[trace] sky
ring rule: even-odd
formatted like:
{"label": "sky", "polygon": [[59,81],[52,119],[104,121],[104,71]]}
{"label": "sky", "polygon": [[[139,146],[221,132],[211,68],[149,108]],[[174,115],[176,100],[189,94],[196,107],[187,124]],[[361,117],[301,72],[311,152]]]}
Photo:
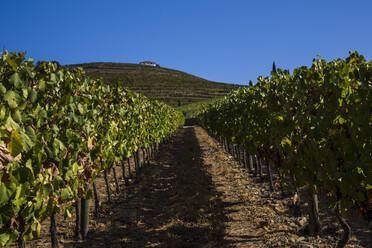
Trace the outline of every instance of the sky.
{"label": "sky", "polygon": [[209,80],[228,83],[247,84],[251,79],[254,83],[259,75],[268,76],[274,61],[279,68],[292,70],[300,66],[311,66],[312,61],[318,54],[328,60],[347,57],[350,50],[357,51],[370,61],[372,54],[372,0],[194,0],[62,0],[1,0],[0,31],[0,47],[10,52],[26,51],[26,57],[31,57],[35,60],[55,60],[64,65],[88,62],[113,62],[136,63],[146,60],[154,61],[164,67],[180,70]]}

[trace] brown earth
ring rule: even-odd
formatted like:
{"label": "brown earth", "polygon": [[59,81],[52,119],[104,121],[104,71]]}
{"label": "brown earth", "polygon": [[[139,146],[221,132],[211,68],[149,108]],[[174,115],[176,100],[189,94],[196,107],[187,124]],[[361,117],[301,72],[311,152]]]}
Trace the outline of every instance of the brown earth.
{"label": "brown earth", "polygon": [[[342,233],[336,220],[323,206],[321,214],[323,226],[321,235],[314,237],[303,235],[302,229],[306,223],[306,217],[294,217],[290,205],[290,196],[285,197],[281,192],[270,192],[267,180],[249,176],[245,170],[212,138],[200,126],[187,126],[178,130],[168,144],[163,145],[150,166],[145,165],[137,176],[126,188],[121,181],[122,192],[114,194],[112,203],[107,203],[106,191],[103,176],[96,180],[102,203],[99,216],[95,217],[91,214],[89,224],[90,231],[86,241],[75,241],[73,237],[74,229],[74,216],[67,220],[57,215],[58,238],[62,247],[190,247],[334,247]],[[372,247],[372,229],[364,220],[352,220],[353,236],[347,247]],[[30,247],[50,247],[49,224],[47,220],[43,225],[40,237],[26,244]],[[115,184],[110,173],[111,187],[115,191]],[[121,170],[117,166],[117,173],[121,176]],[[91,205],[92,214],[94,209]]]}

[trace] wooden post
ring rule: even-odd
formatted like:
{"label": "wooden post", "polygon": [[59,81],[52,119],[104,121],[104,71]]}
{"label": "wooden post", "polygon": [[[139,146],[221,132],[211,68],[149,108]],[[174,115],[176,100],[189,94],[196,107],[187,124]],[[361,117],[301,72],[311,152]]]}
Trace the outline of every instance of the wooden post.
{"label": "wooden post", "polygon": [[310,233],[311,235],[315,235],[319,233],[321,230],[321,225],[319,217],[319,203],[318,201],[317,188],[315,184],[312,189],[310,185],[307,192],[310,194],[309,211],[309,221]]}
{"label": "wooden post", "polygon": [[151,155],[150,150],[150,146],[149,149],[148,147],[146,151],[147,155],[147,166],[150,166]]}
{"label": "wooden post", "polygon": [[110,187],[108,178],[107,173],[107,169],[105,169],[104,172],[104,179],[105,181],[107,194],[108,198],[108,202],[111,202],[111,189]]}
{"label": "wooden post", "polygon": [[94,216],[97,217],[98,217],[100,205],[100,200],[98,191],[96,186],[95,179],[92,184],[93,184],[93,189],[94,195],[95,205]]}
{"label": "wooden post", "polygon": [[81,200],[79,199],[78,198],[75,202],[75,211],[76,215],[75,222],[75,237],[78,241],[79,240],[82,238],[81,235],[81,209],[80,211],[81,202],[80,204]]}
{"label": "wooden post", "polygon": [[267,161],[267,167],[270,183],[270,189],[271,191],[275,191],[275,187],[274,186],[272,174],[270,165],[270,161]]}
{"label": "wooden post", "polygon": [[255,157],[254,170],[254,176],[256,177],[258,174],[258,168],[259,164],[258,166],[259,162],[257,156],[258,155],[253,156]]}
{"label": "wooden post", "polygon": [[122,175],[124,182],[124,183],[127,187],[128,183],[126,176],[126,171],[124,162],[124,158],[121,162],[122,171]]}
{"label": "wooden post", "polygon": [[139,147],[137,150],[137,154],[136,158],[137,156],[138,169],[141,169],[141,155],[140,157],[141,152],[141,148]]}
{"label": "wooden post", "polygon": [[19,235],[17,240],[17,244],[18,248],[25,248],[24,233],[25,235],[25,224],[23,219],[20,215],[20,222]]}
{"label": "wooden post", "polygon": [[127,160],[128,166],[128,170],[129,178],[132,179],[133,177],[131,170],[130,156],[129,158],[128,156]]}
{"label": "wooden post", "polygon": [[249,169],[250,173],[252,173],[254,169],[253,161],[253,157],[250,153],[249,155]]}
{"label": "wooden post", "polygon": [[119,195],[120,191],[120,188],[119,183],[117,177],[116,170],[115,166],[117,165],[113,165],[112,167],[114,178],[115,183],[116,187],[116,191]]}
{"label": "wooden post", "polygon": [[133,157],[134,163],[134,169],[137,176],[138,170],[138,164],[137,153],[138,149],[135,153],[134,151]]}
{"label": "wooden post", "polygon": [[245,168],[247,172],[249,172],[248,168],[247,153],[247,152],[244,148],[243,153],[243,162],[244,168]]}
{"label": "wooden post", "polygon": [[53,211],[50,217],[50,228],[51,240],[51,244],[52,248],[57,248],[59,247],[57,235],[57,230],[55,216],[55,212]]}
{"label": "wooden post", "polygon": [[351,228],[345,220],[341,215],[340,210],[340,204],[337,204],[337,206],[335,210],[336,216],[338,220],[344,231],[344,233],[342,239],[338,242],[337,247],[337,248],[341,248],[345,247],[345,246],[348,242],[351,236]]}
{"label": "wooden post", "polygon": [[290,180],[291,180],[293,187],[293,202],[292,200],[294,212],[294,216],[298,217],[301,216],[301,212],[300,203],[301,199],[299,194],[297,184],[295,175],[291,172]]}
{"label": "wooden post", "polygon": [[259,173],[260,177],[263,177],[263,161],[261,157],[259,160]]}
{"label": "wooden post", "polygon": [[86,239],[89,229],[89,202],[90,200],[85,198],[83,199],[81,199],[81,235],[83,240]]}

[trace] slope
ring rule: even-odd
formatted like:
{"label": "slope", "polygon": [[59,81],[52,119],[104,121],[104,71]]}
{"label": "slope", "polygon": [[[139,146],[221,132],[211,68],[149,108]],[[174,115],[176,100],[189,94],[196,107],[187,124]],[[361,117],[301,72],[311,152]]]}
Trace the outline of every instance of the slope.
{"label": "slope", "polygon": [[204,79],[181,71],[160,67],[154,67],[136,64],[124,63],[94,62],[96,63],[90,63],[67,65],[67,67],[82,67],[91,78],[101,78],[107,83],[111,83],[119,81],[126,87],[132,90],[143,94],[152,99],[157,99],[173,106],[177,106],[197,102],[211,98],[222,97],[234,89],[237,89],[240,85],[221,83],[210,81]]}

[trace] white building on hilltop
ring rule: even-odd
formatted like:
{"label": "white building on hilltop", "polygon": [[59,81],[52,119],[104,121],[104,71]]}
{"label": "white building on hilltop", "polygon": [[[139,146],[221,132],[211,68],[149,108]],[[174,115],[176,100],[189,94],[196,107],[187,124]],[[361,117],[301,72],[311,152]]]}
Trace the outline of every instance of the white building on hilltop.
{"label": "white building on hilltop", "polygon": [[144,61],[139,63],[141,65],[151,66],[153,67],[160,66],[156,63],[151,61]]}

